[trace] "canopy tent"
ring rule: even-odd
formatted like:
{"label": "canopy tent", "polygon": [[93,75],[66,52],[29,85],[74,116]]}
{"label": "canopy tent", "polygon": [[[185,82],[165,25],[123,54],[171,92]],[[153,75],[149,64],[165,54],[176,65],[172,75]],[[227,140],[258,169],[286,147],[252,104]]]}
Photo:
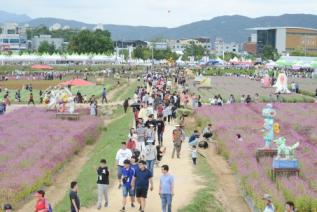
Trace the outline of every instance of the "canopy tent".
{"label": "canopy tent", "polygon": [[61,85],[65,85],[78,86],[91,86],[96,84],[82,79],[73,79],[75,80],[70,80],[59,84]]}
{"label": "canopy tent", "polygon": [[48,65],[36,64],[37,65],[32,65],[31,68],[37,70],[53,70],[54,68],[53,67]]}

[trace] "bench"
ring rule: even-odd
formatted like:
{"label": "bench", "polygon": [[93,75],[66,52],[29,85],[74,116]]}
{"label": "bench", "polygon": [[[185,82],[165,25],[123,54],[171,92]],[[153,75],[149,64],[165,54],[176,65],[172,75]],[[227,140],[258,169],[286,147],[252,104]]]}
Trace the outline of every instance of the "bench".
{"label": "bench", "polygon": [[256,158],[257,162],[259,162],[261,157],[272,157],[272,158],[277,155],[277,149],[257,149],[256,154]]}
{"label": "bench", "polygon": [[56,113],[56,118],[59,118],[63,120],[65,119],[70,120],[79,120],[79,113]]}
{"label": "bench", "polygon": [[300,169],[298,168],[293,169],[287,168],[272,168],[271,171],[271,176],[273,181],[275,181],[277,176],[288,176],[286,177],[293,176],[299,176],[300,172]]}

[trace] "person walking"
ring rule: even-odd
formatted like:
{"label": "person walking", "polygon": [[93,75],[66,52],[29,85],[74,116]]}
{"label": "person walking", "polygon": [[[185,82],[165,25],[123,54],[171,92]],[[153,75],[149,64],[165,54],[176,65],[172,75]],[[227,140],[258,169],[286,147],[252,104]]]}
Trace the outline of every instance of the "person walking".
{"label": "person walking", "polygon": [[197,159],[197,150],[196,145],[193,145],[192,148],[192,160],[194,165],[196,165]]}
{"label": "person walking", "polygon": [[108,207],[108,201],[109,203],[108,196],[109,177],[109,170],[108,172],[107,162],[105,159],[101,159],[99,168],[97,170],[97,175],[98,177],[97,182],[98,194],[98,198],[97,209],[101,209],[102,205],[102,200],[104,197],[105,201],[105,207]]}
{"label": "person walking", "polygon": [[34,196],[38,199],[37,200],[35,206],[35,212],[49,212],[49,206],[48,202],[45,198],[44,195],[45,197],[45,192],[42,190],[38,190],[35,194]]}
{"label": "person walking", "polygon": [[107,95],[106,89],[104,86],[102,93],[102,105],[105,101],[107,103],[108,102],[107,99],[106,95]]}
{"label": "person walking", "polygon": [[129,106],[129,102],[130,98],[129,98],[125,99],[125,100],[123,104],[124,112],[126,113]]}
{"label": "person walking", "polygon": [[28,104],[28,106],[31,102],[34,106],[35,105],[33,95],[33,93],[30,93]]}
{"label": "person walking", "polygon": [[119,188],[120,189],[122,185],[121,183],[122,175],[122,169],[124,165],[124,161],[128,159],[128,160],[132,157],[132,153],[130,149],[127,149],[126,141],[121,143],[121,148],[117,151],[116,155],[117,171],[117,176],[119,183],[118,189]]}
{"label": "person walking", "polygon": [[78,196],[78,186],[76,181],[72,181],[70,186],[71,190],[69,194],[71,205],[71,212],[79,212],[80,208],[80,200]]}
{"label": "person walking", "polygon": [[172,210],[172,198],[174,194],[174,178],[173,176],[169,174],[169,166],[167,165],[163,165],[161,171],[162,169],[162,175],[160,178],[160,187],[159,194],[161,199],[162,211],[163,212],[171,212]]}
{"label": "person walking", "polygon": [[159,116],[157,121],[156,122],[157,130],[157,134],[159,145],[161,145],[162,147],[163,143],[163,135],[165,127],[165,126],[162,115],[160,116]]}
{"label": "person walking", "polygon": [[132,185],[131,185],[133,177],[135,173],[135,171],[131,166],[131,164],[129,160],[125,160],[124,162],[124,166],[122,169],[122,184],[123,184],[122,188],[123,194],[122,207],[120,211],[123,212],[125,211],[126,204],[127,200],[127,196],[129,195],[131,199],[131,207],[133,208],[135,207],[134,202],[135,191],[136,190],[132,189]]}
{"label": "person walking", "polygon": [[264,194],[263,199],[264,200],[266,201],[266,205],[264,211],[262,212],[275,212],[275,208],[272,202],[272,196],[268,194]]}
{"label": "person walking", "polygon": [[174,126],[177,128],[173,130],[173,143],[174,145],[172,153],[172,157],[173,159],[175,155],[175,151],[177,155],[177,158],[180,158],[180,154],[182,142],[182,130],[180,129],[180,125],[178,124]]}
{"label": "person walking", "polygon": [[148,140],[144,151],[143,156],[146,162],[147,168],[147,169],[151,171],[152,175],[154,175],[153,171],[156,158],[157,158],[157,151],[155,145],[153,145],[154,140]]}
{"label": "person walking", "polygon": [[143,212],[144,212],[146,204],[146,200],[149,187],[150,185],[150,190],[153,191],[153,184],[152,173],[147,169],[146,168],[146,163],[144,160],[140,160],[142,161],[139,161],[139,169],[137,169],[133,178],[132,185],[133,190],[135,188],[136,195],[138,202],[140,205],[140,211]]}

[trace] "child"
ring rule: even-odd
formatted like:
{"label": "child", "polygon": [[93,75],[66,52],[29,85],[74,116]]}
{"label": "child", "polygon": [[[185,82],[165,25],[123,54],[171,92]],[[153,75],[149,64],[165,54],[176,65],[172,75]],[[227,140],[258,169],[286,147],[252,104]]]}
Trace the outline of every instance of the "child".
{"label": "child", "polygon": [[157,154],[156,167],[159,167],[159,164],[162,159],[162,158],[164,155],[166,151],[166,147],[165,147],[161,145],[157,145],[156,147],[157,151]]}
{"label": "child", "polygon": [[193,145],[192,148],[192,160],[194,165],[196,165],[197,155],[197,149],[195,145]]}
{"label": "child", "polygon": [[241,134],[236,134],[237,140],[238,142],[242,142],[243,140]]}

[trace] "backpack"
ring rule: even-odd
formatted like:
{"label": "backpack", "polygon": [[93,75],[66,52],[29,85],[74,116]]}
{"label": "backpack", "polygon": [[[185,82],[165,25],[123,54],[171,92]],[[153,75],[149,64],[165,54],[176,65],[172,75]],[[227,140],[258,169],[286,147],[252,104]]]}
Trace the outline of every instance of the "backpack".
{"label": "backpack", "polygon": [[201,149],[202,148],[207,149],[208,147],[208,143],[205,141],[200,141],[198,145]]}
{"label": "backpack", "polygon": [[53,212],[53,208],[52,210],[51,204],[48,204],[48,208],[49,206],[48,211],[49,212]]}

